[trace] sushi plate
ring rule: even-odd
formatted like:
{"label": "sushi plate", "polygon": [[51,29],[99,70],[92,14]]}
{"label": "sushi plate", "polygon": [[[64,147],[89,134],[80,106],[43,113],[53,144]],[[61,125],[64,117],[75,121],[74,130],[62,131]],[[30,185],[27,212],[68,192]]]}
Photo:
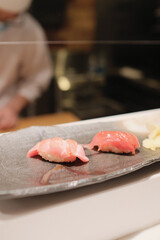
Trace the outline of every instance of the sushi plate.
{"label": "sushi plate", "polygon": [[[0,135],[0,173],[0,199],[15,198],[46,194],[68,190],[85,186],[102,182],[125,175],[152,164],[160,160],[160,149],[153,151],[146,149],[142,146],[142,142],[147,136],[149,132],[148,128],[148,124],[156,124],[160,123],[160,109],[156,109],[147,111],[94,119],[59,125],[42,127],[43,126],[37,126],[23,129],[18,131]],[[71,164],[58,164],[52,163],[36,158],[27,158],[26,155],[29,149],[37,143],[37,142],[47,138],[56,137],[70,138],[74,139],[79,143],[89,143],[95,134],[103,130],[111,130],[126,131],[132,133],[137,136],[141,146],[135,155],[130,155],[107,153],[98,153],[92,150],[85,150],[86,154],[89,159],[89,162],[85,164],[77,160],[77,161]]]}

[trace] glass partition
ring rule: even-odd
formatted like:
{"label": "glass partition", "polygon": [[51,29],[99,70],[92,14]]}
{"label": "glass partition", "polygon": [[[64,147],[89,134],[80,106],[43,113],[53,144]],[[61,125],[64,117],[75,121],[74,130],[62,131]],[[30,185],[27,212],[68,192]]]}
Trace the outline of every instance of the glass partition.
{"label": "glass partition", "polygon": [[[159,66],[160,52],[160,1],[156,0],[150,0],[148,1],[140,0],[56,0],[52,1],[48,0],[34,0],[28,12],[28,13],[18,15],[14,20],[10,21],[5,25],[1,21],[0,28],[0,76],[1,82],[0,91],[0,96],[3,96],[8,90],[12,97],[14,91],[10,90],[10,86],[14,86],[15,90],[19,88],[21,82],[26,81],[26,86],[29,92],[27,96],[32,100],[29,105],[26,115],[34,115],[67,110],[73,112],[82,119],[86,119],[151,109],[160,107],[160,70]],[[27,83],[31,83],[30,88]],[[7,79],[5,83],[3,79]],[[25,90],[21,90],[24,94]],[[36,78],[36,85],[34,82]]]}

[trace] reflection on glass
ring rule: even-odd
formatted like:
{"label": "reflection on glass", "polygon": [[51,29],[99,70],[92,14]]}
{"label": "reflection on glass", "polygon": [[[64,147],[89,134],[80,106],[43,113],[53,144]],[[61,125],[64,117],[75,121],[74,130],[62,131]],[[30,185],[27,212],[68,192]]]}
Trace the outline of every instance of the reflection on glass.
{"label": "reflection on glass", "polygon": [[[29,11],[32,16],[37,19],[36,23],[29,14],[23,14],[16,17],[15,21],[11,19],[5,23],[18,32],[11,37],[6,36],[3,41],[23,41],[23,44],[18,44],[10,50],[10,45],[2,46],[10,51],[11,55],[10,59],[14,58],[13,62],[16,64],[15,52],[17,53],[26,45],[27,49],[35,48],[40,49],[44,40],[48,44],[54,67],[54,79],[57,84],[59,93],[56,104],[59,110],[68,110],[74,112],[82,119],[92,118],[155,108],[159,107],[160,85],[159,55],[160,45],[160,16],[159,12],[160,6],[160,1],[154,0],[145,1],[143,0],[134,0],[130,1],[124,0],[56,0],[52,1],[48,0],[33,0],[32,4]],[[19,26],[23,26],[26,17],[35,23],[36,26],[42,26],[47,37],[40,30],[37,38],[35,29],[32,34],[28,34],[27,29],[23,35],[18,35]],[[44,60],[43,54],[38,50],[37,56],[33,50],[28,50],[26,56],[33,53],[32,66],[38,55],[42,54],[38,59]],[[49,94],[49,105],[53,100],[53,91],[54,87],[50,86],[51,90]],[[0,24],[0,29],[6,28],[6,25]],[[28,40],[31,44],[24,44]],[[42,110],[41,104],[40,110]]]}
{"label": "reflection on glass", "polygon": [[[0,129],[7,129],[15,126],[17,123],[19,115],[24,108],[30,103],[34,102],[48,86],[52,76],[52,64],[50,58],[48,49],[44,43],[38,44],[32,44],[22,45],[17,43],[31,40],[40,41],[44,41],[45,37],[43,30],[40,26],[28,13],[24,13],[28,8],[31,2],[30,0],[12,0],[7,1],[0,1],[0,19],[1,23],[0,42],[5,43],[0,46]],[[13,45],[6,42],[13,42],[18,44]]]}

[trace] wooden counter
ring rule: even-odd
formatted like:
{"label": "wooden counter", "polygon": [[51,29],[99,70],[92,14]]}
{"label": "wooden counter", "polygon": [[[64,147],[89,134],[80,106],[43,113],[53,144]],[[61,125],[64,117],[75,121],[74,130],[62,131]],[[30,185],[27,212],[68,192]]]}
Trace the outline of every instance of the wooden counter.
{"label": "wooden counter", "polygon": [[60,112],[58,113],[50,114],[37,116],[31,117],[21,118],[18,123],[16,127],[11,129],[6,130],[4,131],[0,130],[0,133],[8,132],[9,131],[13,131],[28,127],[33,126],[49,126],[57,124],[67,123],[70,122],[79,121],[80,119],[72,113],[70,112]]}

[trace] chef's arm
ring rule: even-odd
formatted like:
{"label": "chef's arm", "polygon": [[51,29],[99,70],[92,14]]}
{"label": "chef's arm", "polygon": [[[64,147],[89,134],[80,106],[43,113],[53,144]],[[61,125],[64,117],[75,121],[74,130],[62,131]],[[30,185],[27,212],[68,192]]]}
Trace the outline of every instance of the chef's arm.
{"label": "chef's arm", "polygon": [[47,89],[51,80],[53,76],[53,67],[51,57],[48,48],[45,44],[39,44],[32,46],[32,45],[27,46],[25,50],[25,54],[22,59],[22,62],[20,70],[20,80],[17,86],[17,95],[23,96],[25,98],[31,103],[33,102],[40,97],[43,92]]}
{"label": "chef's arm", "polygon": [[27,46],[24,50],[24,54],[22,58],[21,68],[19,69],[19,73],[20,79],[17,85],[17,92],[15,96],[0,110],[0,129],[6,129],[14,127],[17,123],[19,114],[26,105],[35,101],[48,86],[53,75],[53,68],[52,63],[48,49],[46,45],[42,44],[43,45],[39,44],[35,45],[31,45]]}

